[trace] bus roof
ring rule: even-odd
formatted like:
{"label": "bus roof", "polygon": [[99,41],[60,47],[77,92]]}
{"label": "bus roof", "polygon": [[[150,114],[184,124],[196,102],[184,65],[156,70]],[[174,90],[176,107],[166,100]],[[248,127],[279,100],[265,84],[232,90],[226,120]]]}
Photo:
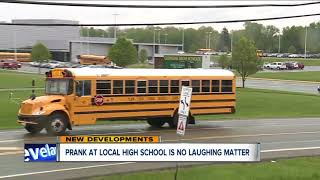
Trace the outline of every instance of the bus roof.
{"label": "bus roof", "polygon": [[234,77],[234,73],[228,70],[218,69],[118,69],[98,68],[67,68],[72,74],[72,75],[76,77],[85,76],[95,76],[93,77],[102,76],[221,76]]}

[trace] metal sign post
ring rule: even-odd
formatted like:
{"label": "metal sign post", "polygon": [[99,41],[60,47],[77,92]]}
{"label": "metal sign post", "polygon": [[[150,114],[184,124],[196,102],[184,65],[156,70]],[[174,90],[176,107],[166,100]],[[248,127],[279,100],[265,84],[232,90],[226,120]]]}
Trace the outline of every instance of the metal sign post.
{"label": "metal sign post", "polygon": [[[180,137],[185,135],[186,126],[188,122],[187,121],[191,104],[192,88],[186,86],[182,86],[181,94],[180,97],[178,113],[179,117],[178,116],[177,131],[177,135],[179,136],[178,141],[179,143],[181,139],[182,138]],[[177,180],[178,170],[179,166],[179,162],[177,162],[176,167],[175,176],[175,180]]]}

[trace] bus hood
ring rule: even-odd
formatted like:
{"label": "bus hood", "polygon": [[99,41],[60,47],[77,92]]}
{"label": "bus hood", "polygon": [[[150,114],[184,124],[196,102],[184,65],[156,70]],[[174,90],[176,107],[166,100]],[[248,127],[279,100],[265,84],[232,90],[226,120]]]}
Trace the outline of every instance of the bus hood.
{"label": "bus hood", "polygon": [[41,107],[45,106],[52,103],[64,103],[65,99],[63,96],[59,95],[50,95],[46,96],[42,96],[36,97],[33,99],[31,98],[22,102],[21,107],[19,113],[22,114],[26,114],[31,115],[36,111],[41,111]]}

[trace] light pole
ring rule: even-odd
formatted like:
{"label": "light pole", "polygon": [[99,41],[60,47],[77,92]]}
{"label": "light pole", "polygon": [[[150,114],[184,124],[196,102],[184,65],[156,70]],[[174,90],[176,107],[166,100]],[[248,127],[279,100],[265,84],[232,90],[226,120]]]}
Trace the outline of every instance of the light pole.
{"label": "light pole", "polygon": [[114,37],[115,41],[117,37],[116,32],[117,34],[116,25],[116,16],[120,15],[116,13],[111,15],[115,16],[114,17]]}
{"label": "light pole", "polygon": [[278,41],[279,45],[278,43],[278,53],[280,53],[281,49],[281,35],[279,31],[278,36],[279,40]]}
{"label": "light pole", "polygon": [[206,50],[208,47],[208,36],[209,32],[206,32],[206,38],[205,36],[206,44]]}
{"label": "light pole", "polygon": [[182,50],[184,53],[184,28],[182,28]]}
{"label": "light pole", "polygon": [[231,31],[231,38],[230,42],[231,44],[230,43],[231,56],[232,58],[233,50],[233,31]]}
{"label": "light pole", "polygon": [[210,41],[212,32],[209,32],[209,37],[208,44],[208,48],[209,50],[211,46],[211,42]]}
{"label": "light pole", "polygon": [[165,36],[165,40],[164,44],[168,43],[167,42],[167,38],[168,34],[166,33],[163,35]]}
{"label": "light pole", "polygon": [[158,31],[158,44],[160,44],[160,33],[161,29],[157,29]]}
{"label": "light pole", "polygon": [[89,31],[90,30],[88,27],[87,32],[87,55],[89,55],[90,54],[89,43],[90,40],[89,37],[90,36]]}
{"label": "light pole", "polygon": [[305,53],[304,58],[306,59],[307,43],[307,25],[305,28]]}
{"label": "light pole", "polygon": [[16,40],[16,26],[14,26],[14,32],[13,36],[14,42],[14,60],[17,61],[17,53]]}

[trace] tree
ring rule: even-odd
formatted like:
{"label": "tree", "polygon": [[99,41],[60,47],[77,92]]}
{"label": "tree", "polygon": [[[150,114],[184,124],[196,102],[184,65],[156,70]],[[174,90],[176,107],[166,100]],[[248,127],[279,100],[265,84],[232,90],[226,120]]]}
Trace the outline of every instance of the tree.
{"label": "tree", "polygon": [[137,53],[136,49],[133,45],[132,42],[124,38],[118,38],[116,42],[111,48],[109,54],[109,56],[112,60],[115,63],[119,66],[123,66],[122,67],[132,64],[133,64],[137,62]]}
{"label": "tree", "polygon": [[[32,48],[31,55],[32,61],[39,62],[41,65],[41,63],[46,62],[48,62],[49,59],[51,59],[51,54],[47,47],[41,43],[39,43],[35,44]],[[39,66],[38,72],[40,75],[40,65]]]}
{"label": "tree", "polygon": [[147,53],[146,49],[141,49],[139,55],[140,64],[141,63],[145,63],[148,57],[147,58]]}
{"label": "tree", "polygon": [[231,41],[229,33],[227,29],[227,28],[224,27],[220,35],[219,44],[219,48],[221,51],[228,52],[230,49]]}
{"label": "tree", "polygon": [[260,62],[258,60],[256,53],[256,49],[254,45],[251,41],[244,37],[241,37],[239,41],[234,44],[234,46],[232,56],[232,67],[241,75],[243,88],[245,87],[245,81],[248,76],[257,72],[259,69]]}
{"label": "tree", "polygon": [[224,54],[219,57],[218,62],[219,66],[223,69],[228,67],[230,63],[229,61],[229,57],[228,59],[227,55]]}
{"label": "tree", "polygon": [[291,53],[296,53],[296,48],[295,47],[291,45],[288,49],[288,52]]}

